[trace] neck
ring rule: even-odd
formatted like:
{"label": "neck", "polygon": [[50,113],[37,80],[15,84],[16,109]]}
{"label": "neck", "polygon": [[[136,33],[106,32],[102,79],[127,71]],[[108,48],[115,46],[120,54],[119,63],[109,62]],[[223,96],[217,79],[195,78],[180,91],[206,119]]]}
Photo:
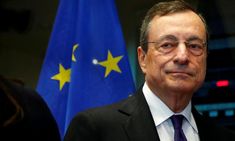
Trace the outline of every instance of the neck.
{"label": "neck", "polygon": [[189,103],[190,102],[190,98],[189,98],[186,96],[178,96],[183,94],[169,94],[161,95],[155,94],[173,111],[175,113],[177,113],[182,112]]}
{"label": "neck", "polygon": [[177,91],[163,91],[157,90],[150,88],[152,92],[162,100],[174,113],[177,113],[182,112],[189,103],[192,97],[193,93],[189,93],[180,91],[175,92]]}

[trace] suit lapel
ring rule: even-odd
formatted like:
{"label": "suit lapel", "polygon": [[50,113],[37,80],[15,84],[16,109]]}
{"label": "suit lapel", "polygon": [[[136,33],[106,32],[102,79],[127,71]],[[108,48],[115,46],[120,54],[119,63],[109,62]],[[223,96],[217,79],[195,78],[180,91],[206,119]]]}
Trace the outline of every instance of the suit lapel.
{"label": "suit lapel", "polygon": [[143,94],[141,90],[139,90],[137,94],[133,95],[124,105],[119,111],[124,114],[125,114],[128,116],[126,121],[123,127],[125,130],[130,140],[131,141],[141,141],[145,140],[150,141],[160,141],[157,132],[152,116],[146,101]]}
{"label": "suit lapel", "polygon": [[193,115],[196,122],[197,127],[198,129],[200,141],[204,141],[217,140],[215,136],[216,133],[210,130],[213,130],[213,127],[206,119],[205,120],[203,116],[199,114],[197,110],[196,111],[195,107],[193,107],[192,110]]}
{"label": "suit lapel", "polygon": [[[146,101],[142,92],[142,90],[139,90],[139,91],[123,104],[119,110],[120,113],[126,115],[125,121],[124,122],[123,127],[130,141],[144,141],[142,140],[151,141],[160,141],[154,122],[150,111]],[[215,127],[209,123],[208,122],[203,116],[199,114],[195,108],[196,107],[192,107],[192,112],[198,128],[200,141],[217,140],[215,135],[213,134],[216,134],[213,129]],[[212,130],[214,131],[209,131]]]}

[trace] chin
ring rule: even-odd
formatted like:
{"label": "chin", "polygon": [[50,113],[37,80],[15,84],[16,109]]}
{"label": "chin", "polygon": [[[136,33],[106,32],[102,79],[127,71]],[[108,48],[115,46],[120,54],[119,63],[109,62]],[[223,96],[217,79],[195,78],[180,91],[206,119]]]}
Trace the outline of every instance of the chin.
{"label": "chin", "polygon": [[188,82],[177,82],[173,83],[172,85],[172,83],[168,85],[168,88],[172,90],[177,92],[188,93],[193,93],[197,87],[195,85]]}

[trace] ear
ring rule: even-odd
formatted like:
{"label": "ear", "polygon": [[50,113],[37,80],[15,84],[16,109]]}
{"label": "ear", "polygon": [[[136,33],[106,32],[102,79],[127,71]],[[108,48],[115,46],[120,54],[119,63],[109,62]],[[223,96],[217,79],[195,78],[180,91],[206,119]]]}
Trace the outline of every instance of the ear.
{"label": "ear", "polygon": [[146,58],[146,53],[142,48],[140,45],[137,49],[138,57],[138,61],[141,69],[144,74],[145,74],[146,68],[146,60],[145,62]]}

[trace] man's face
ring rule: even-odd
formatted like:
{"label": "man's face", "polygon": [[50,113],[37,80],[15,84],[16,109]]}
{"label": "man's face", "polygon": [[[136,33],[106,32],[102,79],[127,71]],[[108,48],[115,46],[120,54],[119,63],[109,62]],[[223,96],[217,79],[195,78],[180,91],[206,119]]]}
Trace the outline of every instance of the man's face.
{"label": "man's face", "polygon": [[181,12],[167,15],[159,17],[160,16],[155,16],[149,25],[148,42],[156,42],[154,43],[148,43],[148,51],[144,52],[140,46],[138,49],[138,57],[141,69],[145,74],[145,79],[147,83],[151,90],[155,93],[178,92],[183,93],[192,94],[200,87],[204,80],[206,71],[206,60],[207,54],[205,42],[206,42],[206,31],[204,23],[201,20],[198,15],[190,11],[184,11],[186,12]]}

